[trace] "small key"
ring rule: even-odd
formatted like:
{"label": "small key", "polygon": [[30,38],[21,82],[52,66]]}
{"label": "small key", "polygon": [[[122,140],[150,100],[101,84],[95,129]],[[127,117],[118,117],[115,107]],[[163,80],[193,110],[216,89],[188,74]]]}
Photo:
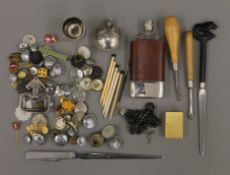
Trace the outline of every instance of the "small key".
{"label": "small key", "polygon": [[150,127],[145,130],[145,131],[147,138],[147,143],[150,144],[151,143],[152,135],[155,131],[154,132],[154,128],[150,128]]}
{"label": "small key", "polygon": [[20,142],[20,138],[19,131],[21,127],[21,125],[20,121],[16,121],[12,122],[12,127],[16,132],[17,145],[19,146]]}

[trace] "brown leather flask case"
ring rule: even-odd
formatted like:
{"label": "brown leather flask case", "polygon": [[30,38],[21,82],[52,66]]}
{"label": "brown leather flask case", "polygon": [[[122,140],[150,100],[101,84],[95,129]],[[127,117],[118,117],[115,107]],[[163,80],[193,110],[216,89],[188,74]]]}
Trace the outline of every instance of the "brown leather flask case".
{"label": "brown leather flask case", "polygon": [[152,39],[136,39],[138,40],[131,41],[131,47],[130,72],[130,80],[133,81],[148,81],[146,82],[153,81],[164,81],[165,65],[165,54],[164,43],[161,41],[156,40]]}
{"label": "brown leather flask case", "polygon": [[165,64],[165,46],[163,42],[159,40],[156,40],[151,38],[147,38],[143,39],[139,38],[131,42],[131,50],[130,67],[130,93],[131,97],[145,97],[162,98],[164,93],[164,84]]}

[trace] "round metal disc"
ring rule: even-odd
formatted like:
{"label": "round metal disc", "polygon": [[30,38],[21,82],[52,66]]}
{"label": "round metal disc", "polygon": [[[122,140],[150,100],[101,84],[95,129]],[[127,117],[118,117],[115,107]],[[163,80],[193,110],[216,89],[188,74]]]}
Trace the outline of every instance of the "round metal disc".
{"label": "round metal disc", "polygon": [[85,136],[79,136],[77,140],[77,144],[80,146],[85,146],[87,142],[87,140]]}
{"label": "round metal disc", "polygon": [[92,80],[90,84],[90,89],[91,89],[95,91],[101,91],[103,88],[103,84],[102,80],[98,79],[94,79],[96,80]]}
{"label": "round metal disc", "polygon": [[51,56],[48,56],[44,58],[44,66],[49,69],[51,69],[56,62],[56,59],[55,58]]}
{"label": "round metal disc", "polygon": [[86,91],[90,90],[91,79],[87,77],[86,77],[82,79],[81,79],[79,83],[80,87],[84,90]]}
{"label": "round metal disc", "polygon": [[33,76],[37,75],[37,71],[38,71],[36,67],[32,67],[30,68],[30,72]]}
{"label": "round metal disc", "polygon": [[45,143],[45,137],[42,135],[37,133],[33,133],[31,137],[32,137],[32,143],[36,145],[41,145]]}
{"label": "round metal disc", "polygon": [[94,133],[90,136],[89,141],[90,145],[93,147],[99,147],[103,145],[104,143],[104,139],[102,135],[98,133]]}
{"label": "round metal disc", "polygon": [[72,82],[78,82],[83,78],[83,74],[84,75],[82,70],[77,68],[73,68],[75,69],[70,70],[69,75],[69,80]]}
{"label": "round metal disc", "polygon": [[59,134],[55,136],[54,139],[54,143],[59,146],[63,146],[67,144],[68,143],[68,139],[67,135],[63,134]]}
{"label": "round metal disc", "polygon": [[64,130],[66,126],[66,122],[65,122],[64,118],[60,117],[56,117],[58,118],[55,118],[54,123],[54,127],[58,130]]}
{"label": "round metal disc", "polygon": [[77,103],[74,111],[76,114],[81,113],[85,114],[86,112],[87,114],[88,109],[88,105],[87,107],[86,103],[82,103],[84,102],[80,103]]}
{"label": "round metal disc", "polygon": [[109,140],[109,143],[110,147],[116,150],[120,148],[122,145],[122,141],[120,137],[117,136],[113,137],[113,138]]}
{"label": "round metal disc", "polygon": [[84,90],[79,87],[81,86],[78,85],[74,85],[76,86],[73,86],[72,90],[71,88],[73,100],[76,102],[84,102],[86,98],[86,94]]}
{"label": "round metal disc", "polygon": [[83,126],[88,129],[91,129],[96,127],[97,123],[97,117],[91,114],[89,114],[85,116],[83,120]]}
{"label": "round metal disc", "polygon": [[106,125],[102,130],[101,132],[102,136],[106,139],[110,139],[114,137],[116,133],[116,128],[112,125]]}

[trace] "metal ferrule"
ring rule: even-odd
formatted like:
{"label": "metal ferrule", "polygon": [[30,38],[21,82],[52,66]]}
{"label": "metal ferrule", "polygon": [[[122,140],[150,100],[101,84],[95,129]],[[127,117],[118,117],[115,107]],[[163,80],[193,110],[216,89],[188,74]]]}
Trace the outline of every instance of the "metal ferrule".
{"label": "metal ferrule", "polygon": [[194,87],[193,82],[194,81],[190,80],[188,82],[188,88],[193,88]]}
{"label": "metal ferrule", "polygon": [[205,82],[201,82],[200,84],[200,88],[203,89],[206,87],[206,83]]}
{"label": "metal ferrule", "polygon": [[178,71],[178,64],[175,64],[174,62],[173,67],[173,71]]}

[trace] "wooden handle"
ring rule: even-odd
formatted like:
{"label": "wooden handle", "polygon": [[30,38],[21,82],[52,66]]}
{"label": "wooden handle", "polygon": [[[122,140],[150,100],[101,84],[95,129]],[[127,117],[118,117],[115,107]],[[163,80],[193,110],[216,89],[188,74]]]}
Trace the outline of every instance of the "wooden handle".
{"label": "wooden handle", "polygon": [[166,18],[164,26],[164,30],[167,42],[168,42],[169,50],[170,50],[171,60],[173,64],[178,64],[179,53],[178,52],[179,48],[180,32],[180,28],[179,23],[176,17],[172,16],[170,16]]}
{"label": "wooden handle", "polygon": [[194,78],[194,52],[193,37],[193,33],[189,31],[185,33],[185,41],[186,57],[186,63],[187,79],[188,81],[192,81]]}

